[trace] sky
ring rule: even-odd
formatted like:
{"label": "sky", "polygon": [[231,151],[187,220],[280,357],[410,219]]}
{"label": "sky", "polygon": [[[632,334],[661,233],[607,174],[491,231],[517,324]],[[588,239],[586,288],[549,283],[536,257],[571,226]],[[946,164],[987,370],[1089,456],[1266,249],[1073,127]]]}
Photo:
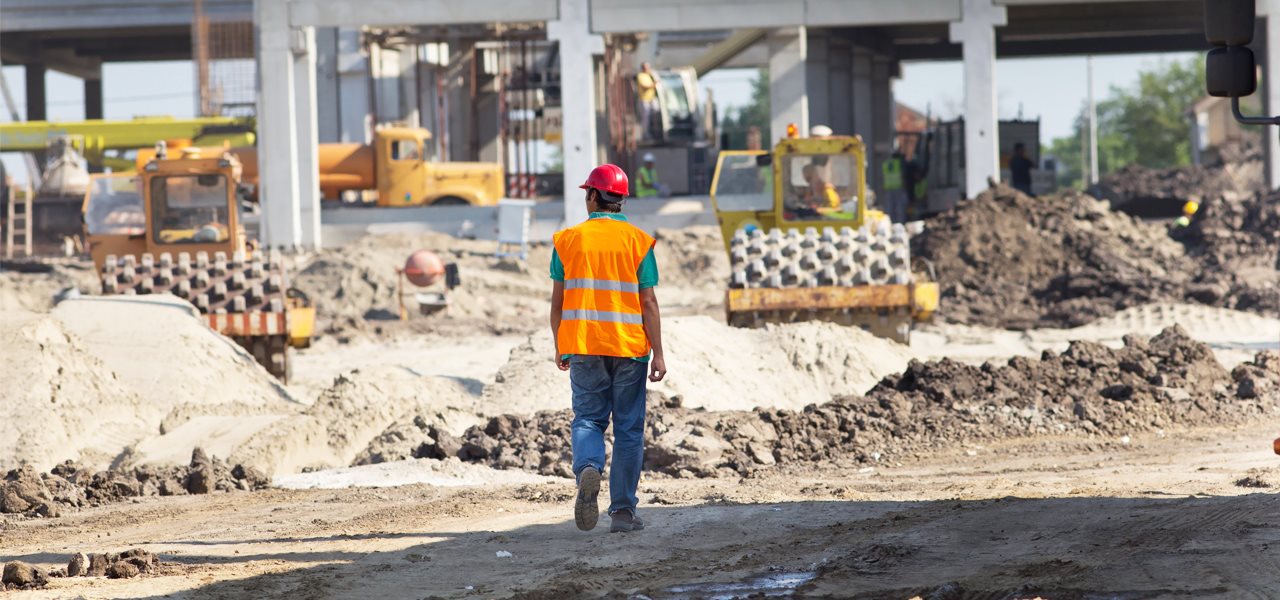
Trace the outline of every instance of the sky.
{"label": "sky", "polygon": [[[996,61],[1000,118],[1040,118],[1042,143],[1071,134],[1072,124],[1087,96],[1085,57],[1006,59]],[[103,79],[106,118],[111,119],[166,115],[185,118],[195,114],[194,75],[190,61],[138,63],[110,63],[104,66]],[[894,92],[898,101],[941,118],[957,117],[963,105],[962,65],[958,61],[905,63],[902,78],[894,82]],[[1099,57],[1094,59],[1095,88],[1098,99],[1105,98],[1110,87],[1135,84],[1138,70],[1161,62],[1198,57],[1196,53],[1174,53]],[[749,101],[755,69],[724,69],[704,75],[701,86],[713,90],[721,115]],[[46,81],[49,120],[78,120],[83,118],[83,89],[80,80],[51,70]],[[25,111],[24,77],[21,66],[6,66],[2,71],[21,113]],[[19,176],[24,172],[17,154],[2,154],[9,173]],[[0,107],[0,121],[11,121],[8,107]]]}

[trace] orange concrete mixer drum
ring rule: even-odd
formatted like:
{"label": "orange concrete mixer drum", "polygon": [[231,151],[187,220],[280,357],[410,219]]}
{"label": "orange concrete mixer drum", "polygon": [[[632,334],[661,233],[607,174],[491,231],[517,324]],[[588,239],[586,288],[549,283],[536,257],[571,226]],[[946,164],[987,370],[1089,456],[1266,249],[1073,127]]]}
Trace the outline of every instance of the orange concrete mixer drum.
{"label": "orange concrete mixer drum", "polygon": [[412,284],[419,287],[428,287],[441,279],[445,272],[445,266],[439,256],[432,252],[423,250],[418,250],[408,257],[403,268],[403,273]]}

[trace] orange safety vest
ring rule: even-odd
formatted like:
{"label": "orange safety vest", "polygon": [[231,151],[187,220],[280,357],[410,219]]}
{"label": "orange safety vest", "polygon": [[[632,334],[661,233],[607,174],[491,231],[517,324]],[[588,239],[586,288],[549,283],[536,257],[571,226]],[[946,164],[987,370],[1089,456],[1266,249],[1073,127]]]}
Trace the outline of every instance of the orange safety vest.
{"label": "orange safety vest", "polygon": [[650,346],[644,330],[637,272],[643,260],[655,244],[654,238],[638,228],[625,222],[606,218],[595,218],[554,234],[553,245],[564,266],[565,277],[562,319],[557,335],[558,351],[562,354],[591,355],[635,358],[648,355]]}

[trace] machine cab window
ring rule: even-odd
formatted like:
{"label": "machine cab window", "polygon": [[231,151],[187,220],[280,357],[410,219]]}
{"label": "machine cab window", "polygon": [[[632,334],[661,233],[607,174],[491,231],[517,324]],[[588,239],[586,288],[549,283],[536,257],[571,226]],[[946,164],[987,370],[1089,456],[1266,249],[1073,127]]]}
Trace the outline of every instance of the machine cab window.
{"label": "machine cab window", "polygon": [[720,211],[732,212],[741,211],[769,211],[773,209],[773,179],[770,155],[758,153],[735,153],[726,151],[721,153],[720,162],[712,195]]}
{"label": "machine cab window", "polygon": [[227,241],[230,237],[229,195],[227,178],[221,174],[202,174],[198,175],[174,175],[153,177],[150,182],[153,216],[156,240],[163,244],[216,243]]}
{"label": "machine cab window", "polygon": [[418,141],[410,139],[408,140],[397,140],[392,143],[391,148],[391,158],[394,160],[421,160],[422,156],[419,147]]}
{"label": "machine cab window", "polygon": [[89,235],[144,235],[146,222],[140,178],[135,175],[94,175],[90,185],[84,212],[85,227]]}
{"label": "machine cab window", "polygon": [[853,156],[845,154],[791,155],[783,159],[783,187],[782,191],[784,220],[792,221],[819,220],[850,220],[855,217],[857,203],[856,192],[857,188],[855,160]]}

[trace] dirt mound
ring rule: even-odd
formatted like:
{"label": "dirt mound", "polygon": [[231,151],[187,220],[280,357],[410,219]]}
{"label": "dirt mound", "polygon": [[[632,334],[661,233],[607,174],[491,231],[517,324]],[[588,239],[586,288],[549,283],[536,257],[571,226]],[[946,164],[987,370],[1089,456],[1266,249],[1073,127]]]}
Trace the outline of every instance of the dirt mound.
{"label": "dirt mound", "polygon": [[0,364],[6,365],[4,379],[8,384],[0,387],[0,405],[5,408],[6,418],[0,420],[0,454],[9,465],[29,463],[39,470],[47,469],[66,457],[104,467],[127,445],[154,431],[154,425],[141,415],[148,412],[144,401],[98,358],[87,351],[83,342],[67,331],[61,322],[51,316],[19,311],[8,311],[0,322]]}
{"label": "dirt mound", "polygon": [[16,513],[31,516],[58,517],[63,509],[99,506],[136,497],[205,494],[217,491],[255,490],[267,487],[270,481],[263,472],[239,464],[232,466],[216,457],[208,457],[203,450],[196,449],[188,465],[176,467],[145,467],[96,471],[71,460],[61,463],[46,473],[39,473],[29,465],[9,471],[0,485],[0,513]]}
{"label": "dirt mound", "polygon": [[1224,194],[1206,201],[1188,227],[1174,230],[1174,237],[1186,245],[1188,254],[1201,268],[1188,292],[1189,296],[1200,302],[1273,315],[1280,314],[1280,193],[1242,195]]}
{"label": "dirt mound", "polygon": [[1108,175],[1088,191],[1091,195],[1109,202],[1115,209],[1137,216],[1152,217],[1176,217],[1182,213],[1183,204],[1190,199],[1202,203],[1223,193],[1247,194],[1261,191],[1264,186],[1261,140],[1251,136],[1248,140],[1227,145],[1222,148],[1220,160],[1203,166],[1195,165],[1163,169],[1152,169],[1133,164]]}
{"label": "dirt mound", "polygon": [[[1176,326],[1148,340],[1129,336],[1120,350],[1078,341],[1061,354],[1046,353],[1040,360],[1014,358],[1006,366],[970,366],[950,361],[914,362],[901,374],[887,377],[865,396],[849,396],[797,410],[698,412],[651,396],[646,429],[646,469],[683,476],[744,475],[779,463],[868,463],[953,449],[958,443],[1042,435],[1102,435],[1112,439],[1133,433],[1189,425],[1234,423],[1276,414],[1280,407],[1280,353],[1265,352],[1230,373],[1214,360],[1210,347],[1192,340]],[[518,468],[565,476],[568,467],[570,411],[547,411],[531,417],[502,416],[467,431],[457,456],[465,460],[482,461],[499,468]]]}
{"label": "dirt mound", "polygon": [[[664,383],[649,385],[652,391],[666,397],[678,397],[684,406],[714,410],[748,410],[758,407],[797,408],[838,395],[863,393],[885,375],[902,369],[912,357],[908,348],[857,329],[816,322],[771,326],[764,329],[736,329],[707,317],[676,317],[663,320],[664,349],[670,374]],[[509,362],[499,370],[495,383],[485,388],[480,404],[485,415],[530,413],[569,405],[568,377],[551,363],[553,348],[549,331],[540,331],[512,351]]]}
{"label": "dirt mound", "polygon": [[924,232],[912,239],[912,255],[931,261],[943,291],[939,317],[953,322],[1019,329],[1078,326],[1129,307],[1165,299],[1179,299],[1188,274],[1183,246],[1170,239],[1165,229],[1110,210],[1107,204],[1084,195],[1069,193],[1035,199],[1003,186],[988,191],[927,222]]}

